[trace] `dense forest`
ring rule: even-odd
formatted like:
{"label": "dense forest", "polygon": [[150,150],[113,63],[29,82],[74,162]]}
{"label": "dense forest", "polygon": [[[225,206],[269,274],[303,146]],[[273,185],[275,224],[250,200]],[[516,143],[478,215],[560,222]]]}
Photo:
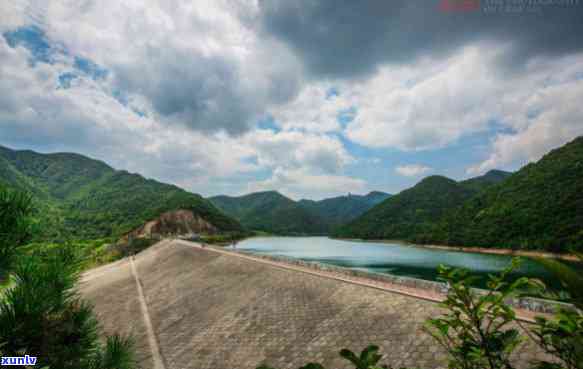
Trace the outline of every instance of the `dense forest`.
{"label": "dense forest", "polygon": [[407,239],[412,235],[426,233],[432,224],[448,210],[468,199],[474,194],[473,190],[467,188],[453,180],[440,176],[431,176],[423,180],[415,186],[389,198],[373,208],[360,217],[337,230],[333,235],[340,237],[370,239]]}
{"label": "dense forest", "polygon": [[536,163],[531,163],[512,175],[498,171],[492,171],[484,176],[457,183],[444,177],[428,177],[414,187],[390,198],[368,211],[360,217],[337,230],[333,235],[340,237],[371,239],[399,239],[422,243],[430,243],[461,246],[470,246],[524,249],[542,249],[557,252],[565,252],[572,248],[583,250],[583,136],[568,144],[549,153]]}
{"label": "dense forest", "polygon": [[529,164],[503,182],[482,192],[448,214],[437,223],[429,235],[417,235],[417,241],[445,244],[524,249],[542,249],[558,252],[564,252],[571,248],[583,251],[583,136],[572,142],[547,154],[539,162]]}
{"label": "dense forest", "polygon": [[328,226],[324,219],[312,213],[294,201],[274,191],[268,191],[254,193],[239,197],[221,196],[213,197],[209,199],[213,204],[227,214],[238,220],[248,229],[276,234],[289,235],[324,234],[328,233]]}
{"label": "dense forest", "polygon": [[304,199],[297,202],[275,191],[264,191],[237,197],[225,196],[219,196],[208,198],[212,203],[227,214],[237,219],[248,229],[283,235],[317,235],[328,234],[333,228],[357,217],[378,203],[390,196],[386,193],[375,191],[365,195],[353,195],[341,196],[317,201]]}
{"label": "dense forest", "polygon": [[76,154],[63,153],[53,154],[41,154],[30,151],[15,151],[0,146],[0,180],[12,187],[28,191],[35,198],[36,218],[42,232],[38,237],[53,239],[60,239],[65,234],[67,238],[90,239],[106,237],[116,237],[135,228],[165,211],[179,209],[191,210],[221,230],[226,231],[238,231],[243,228],[237,221],[227,216],[199,195],[190,193],[175,186],[161,183],[138,175],[116,170],[102,162]]}
{"label": "dense forest", "polygon": [[365,195],[358,195],[352,194],[325,199],[318,201],[302,199],[298,203],[302,206],[325,220],[331,228],[344,224],[356,218],[374,206],[391,196],[386,193],[378,191],[373,191]]}

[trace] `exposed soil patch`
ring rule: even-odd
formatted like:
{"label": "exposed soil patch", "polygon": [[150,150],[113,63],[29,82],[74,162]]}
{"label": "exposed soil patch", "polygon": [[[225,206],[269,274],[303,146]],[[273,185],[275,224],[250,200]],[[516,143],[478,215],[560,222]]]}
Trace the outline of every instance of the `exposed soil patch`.
{"label": "exposed soil patch", "polygon": [[202,234],[214,234],[218,233],[218,229],[212,224],[189,210],[176,210],[163,213],[157,218],[149,221],[140,227],[130,232],[122,237],[121,242],[126,242],[131,239],[140,238],[151,238],[160,239],[168,236],[193,237]]}

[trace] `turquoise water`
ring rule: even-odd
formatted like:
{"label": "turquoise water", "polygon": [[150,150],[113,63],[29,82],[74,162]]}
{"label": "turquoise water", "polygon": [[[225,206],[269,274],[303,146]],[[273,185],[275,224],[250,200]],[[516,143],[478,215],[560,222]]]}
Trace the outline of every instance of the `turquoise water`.
{"label": "turquoise water", "polygon": [[[237,249],[247,252],[270,255],[279,255],[309,261],[329,264],[372,272],[406,276],[430,280],[435,280],[437,276],[437,267],[441,264],[470,269],[474,274],[484,277],[488,274],[500,271],[510,263],[511,257],[506,255],[497,255],[461,252],[432,249],[394,243],[382,243],[336,240],[323,237],[261,237],[248,239],[240,242],[236,245]],[[557,286],[557,281],[539,265],[530,259],[524,258],[521,267],[514,273],[514,277],[526,276],[538,278],[551,286]]]}

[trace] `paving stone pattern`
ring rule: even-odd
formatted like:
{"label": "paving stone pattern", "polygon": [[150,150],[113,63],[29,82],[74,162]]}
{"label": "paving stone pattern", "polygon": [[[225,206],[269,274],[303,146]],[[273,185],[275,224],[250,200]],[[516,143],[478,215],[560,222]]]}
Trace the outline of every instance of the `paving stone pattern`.
{"label": "paving stone pattern", "polygon": [[[305,273],[284,269],[232,255],[221,254],[209,249],[197,249],[178,242],[164,241],[137,255],[135,262],[166,369],[253,369],[263,363],[282,369],[297,368],[311,361],[320,362],[329,369],[350,368],[337,354],[342,347],[358,351],[372,343],[379,345],[387,363],[397,367],[446,368],[445,353],[422,329],[425,320],[442,312],[436,303]],[[152,364],[135,284],[126,260],[104,268],[99,268],[86,274],[83,292],[94,303],[107,332],[133,332],[137,341],[141,368],[152,369]],[[515,357],[518,368],[526,368],[529,361],[540,355],[531,343],[525,343]]]}

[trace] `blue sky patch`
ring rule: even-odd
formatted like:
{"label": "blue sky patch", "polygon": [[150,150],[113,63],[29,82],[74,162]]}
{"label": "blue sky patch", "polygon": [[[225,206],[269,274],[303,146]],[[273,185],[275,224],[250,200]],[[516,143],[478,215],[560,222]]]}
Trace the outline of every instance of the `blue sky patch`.
{"label": "blue sky patch", "polygon": [[328,89],[326,93],[326,99],[329,99],[335,96],[339,96],[340,95],[340,91],[336,87],[332,87]]}
{"label": "blue sky patch", "polygon": [[71,87],[71,82],[78,77],[75,73],[67,72],[60,75],[59,76],[59,87],[57,88],[67,89]]}
{"label": "blue sky patch", "polygon": [[56,51],[50,44],[43,30],[35,26],[30,26],[28,27],[22,27],[12,31],[5,32],[3,35],[9,46],[13,48],[18,46],[22,46],[29,50],[32,55],[31,63],[34,65],[36,62],[53,63],[53,56]]}
{"label": "blue sky patch", "polygon": [[[66,57],[71,55],[65,47],[52,43],[46,35],[44,31],[38,27],[34,26],[21,27],[15,30],[6,32],[2,34],[11,48],[21,46],[27,49],[31,54],[30,62],[33,66],[40,62],[51,64],[55,63],[55,57],[58,53]],[[105,79],[108,75],[108,70],[86,58],[74,55],[73,68],[77,71],[95,80]],[[67,72],[59,76],[59,88],[70,88],[70,83],[74,78],[79,77],[78,73]]]}
{"label": "blue sky patch", "polygon": [[263,129],[268,129],[273,131],[277,133],[281,131],[281,130],[274,120],[273,116],[269,115],[268,115],[259,120],[257,123],[258,128]]}
{"label": "blue sky patch", "polygon": [[353,106],[349,108],[338,112],[337,119],[338,123],[339,123],[344,127],[349,123],[353,121],[358,113],[358,109],[354,106]]}
{"label": "blue sky patch", "polygon": [[83,57],[75,56],[74,65],[75,68],[83,72],[95,80],[101,79],[105,79],[109,73],[106,69],[101,67],[92,61]]}

